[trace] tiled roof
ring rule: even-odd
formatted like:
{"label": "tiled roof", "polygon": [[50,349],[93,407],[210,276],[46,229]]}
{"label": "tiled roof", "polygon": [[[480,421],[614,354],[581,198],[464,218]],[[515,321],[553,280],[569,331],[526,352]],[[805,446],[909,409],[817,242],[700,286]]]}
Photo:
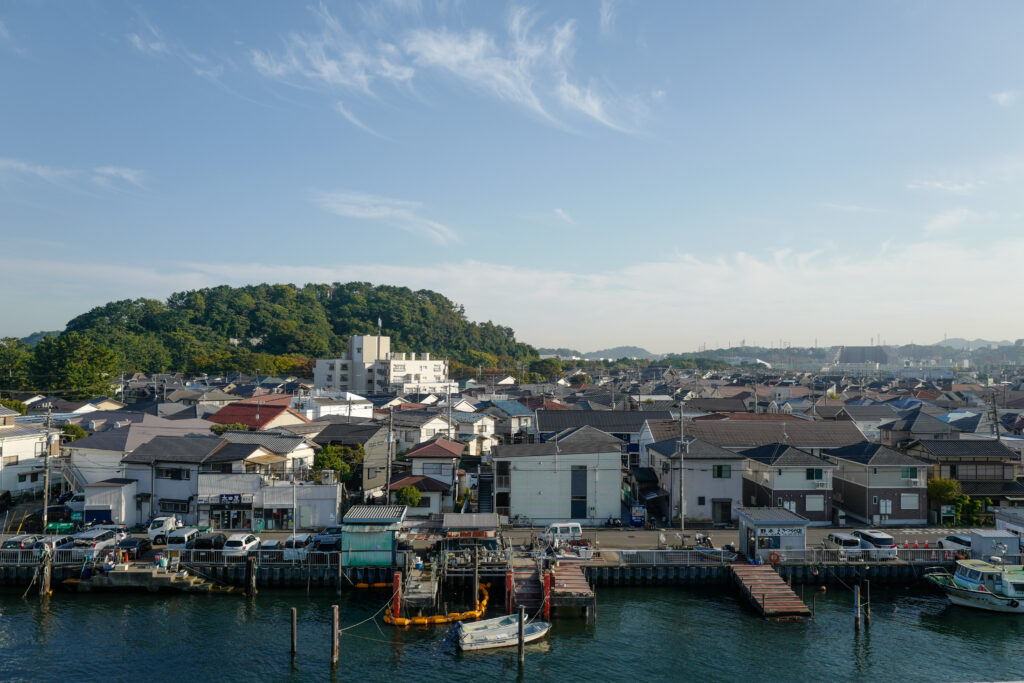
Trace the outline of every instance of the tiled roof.
{"label": "tiled roof", "polygon": [[608,433],[639,433],[647,420],[668,420],[672,418],[671,413],[666,411],[553,411],[541,410],[537,412],[537,429],[541,432],[551,432],[573,427],[590,426]]}
{"label": "tiled roof", "polygon": [[392,480],[389,489],[392,491],[396,491],[406,486],[412,486],[421,491],[428,492],[447,492],[451,487],[450,485],[428,476],[407,473],[398,476]]}
{"label": "tiled roof", "polygon": [[284,454],[290,453],[307,442],[304,437],[262,432],[227,431],[223,434],[223,438],[227,441],[238,444],[252,444],[262,446],[273,453]]}
{"label": "tiled roof", "polygon": [[461,457],[464,450],[463,444],[442,438],[435,438],[435,439],[413,446],[404,456],[410,458],[428,457],[432,458],[443,457]]}
{"label": "tiled roof", "polygon": [[[691,460],[743,460],[744,456],[714,445],[691,436],[686,436],[687,449],[684,458]],[[648,448],[657,452],[664,457],[673,458],[678,455],[679,445],[679,437],[669,439],[651,444]]]}
{"label": "tiled roof", "polygon": [[307,418],[292,410],[285,405],[271,405],[254,403],[236,402],[227,405],[208,417],[209,421],[220,424],[243,424],[252,429],[260,429],[273,420],[286,413],[290,413],[301,420],[308,422]]}
{"label": "tiled roof", "polygon": [[966,480],[959,481],[962,493],[972,497],[997,496],[1007,496],[1024,497],[1024,483],[1015,480],[1011,481],[1001,480],[990,481]]}
{"label": "tiled roof", "polygon": [[496,408],[502,412],[512,417],[525,416],[530,416],[534,413],[521,403],[514,400],[498,400],[488,402],[488,405]]}
{"label": "tiled roof", "polygon": [[799,421],[774,422],[721,420],[717,421],[694,421],[686,424],[686,433],[725,448],[755,447],[767,444],[782,443],[803,448],[834,448],[861,442],[865,438],[852,422],[819,422]]}
{"label": "tiled roof", "polygon": [[589,426],[582,426],[561,431],[557,440],[553,439],[543,443],[503,445],[495,446],[492,450],[492,458],[507,457],[565,454],[620,452],[622,442],[616,438]]}
{"label": "tiled roof", "polygon": [[781,507],[740,507],[735,510],[742,515],[757,523],[792,523],[796,522],[805,523],[809,523],[808,519]]}
{"label": "tiled roof", "polygon": [[11,409],[10,409],[5,406],[0,405],[0,417],[15,416],[20,415],[20,413]]}
{"label": "tiled roof", "polygon": [[971,458],[988,458],[1011,459],[1020,462],[1020,456],[1015,452],[1000,442],[993,439],[963,439],[943,440],[920,440],[915,442],[932,455],[938,457]]}
{"label": "tiled roof", "polygon": [[221,438],[214,436],[158,436],[141,445],[123,459],[124,463],[136,463],[151,464],[157,462],[178,462],[199,464],[216,448],[223,442]]}
{"label": "tiled roof", "polygon": [[913,467],[928,466],[927,462],[915,457],[895,450],[886,446],[875,443],[862,442],[862,443],[824,451],[826,455],[864,465],[877,466],[902,466]]}
{"label": "tiled roof", "polygon": [[954,427],[918,409],[899,419],[880,425],[880,429],[895,431],[907,431],[918,434],[940,433],[945,434],[955,431]]}
{"label": "tiled roof", "polygon": [[835,465],[793,446],[777,443],[744,450],[739,453],[743,456],[762,463],[776,467],[792,466],[799,467],[835,467]]}

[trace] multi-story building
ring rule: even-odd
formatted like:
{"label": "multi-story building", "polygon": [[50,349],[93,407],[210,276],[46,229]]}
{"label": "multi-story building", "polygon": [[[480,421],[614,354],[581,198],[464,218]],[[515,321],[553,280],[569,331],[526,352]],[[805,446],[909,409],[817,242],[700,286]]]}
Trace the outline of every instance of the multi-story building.
{"label": "multi-story building", "polygon": [[752,507],[783,507],[810,520],[812,525],[828,525],[832,519],[832,478],[836,465],[799,448],[780,443],[776,443],[741,451],[741,455],[747,458],[743,484],[743,500]]}
{"label": "multi-story building", "polygon": [[436,393],[458,393],[458,383],[448,380],[448,364],[446,360],[432,358],[430,353],[392,353],[390,349],[390,337],[378,335],[349,337],[349,351],[342,358],[318,359],[314,367],[314,385],[316,389],[353,392],[359,394],[375,394],[394,392],[402,394],[431,392]]}
{"label": "multi-story building", "polygon": [[826,451],[824,457],[838,466],[832,480],[834,505],[855,520],[881,526],[889,526],[927,523],[927,475],[930,463],[880,444],[865,442]]}

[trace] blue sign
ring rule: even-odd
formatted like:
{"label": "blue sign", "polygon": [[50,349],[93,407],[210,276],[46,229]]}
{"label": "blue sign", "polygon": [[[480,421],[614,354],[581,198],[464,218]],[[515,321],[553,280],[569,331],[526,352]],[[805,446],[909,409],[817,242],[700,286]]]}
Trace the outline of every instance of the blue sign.
{"label": "blue sign", "polygon": [[220,494],[220,504],[241,504],[242,500],[241,494]]}
{"label": "blue sign", "polygon": [[635,527],[644,527],[646,516],[646,507],[643,505],[631,505],[631,525]]}

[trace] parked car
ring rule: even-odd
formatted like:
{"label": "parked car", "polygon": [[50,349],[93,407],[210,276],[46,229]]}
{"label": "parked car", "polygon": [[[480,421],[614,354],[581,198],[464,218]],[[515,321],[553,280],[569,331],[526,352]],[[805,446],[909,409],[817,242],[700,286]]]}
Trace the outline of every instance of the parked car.
{"label": "parked car", "polygon": [[52,535],[43,537],[36,541],[32,548],[40,549],[44,546],[49,546],[51,549],[56,550],[71,548],[74,543],[74,539],[73,535],[67,534],[60,534],[58,535]]}
{"label": "parked car", "polygon": [[232,534],[225,543],[224,550],[224,555],[245,555],[251,550],[258,548],[260,544],[260,538],[252,534],[238,533],[240,534]]}
{"label": "parked car", "polygon": [[178,528],[176,517],[168,516],[154,518],[150,524],[148,530],[148,536],[150,541],[155,545],[162,545],[166,544],[169,533]]}
{"label": "parked car", "polygon": [[216,532],[200,534],[195,540],[193,548],[197,550],[220,550],[224,548],[227,537],[224,533]]}
{"label": "parked car", "polygon": [[152,549],[152,544],[147,538],[133,537],[128,537],[119,541],[116,547],[120,550],[127,551],[130,560],[136,560],[141,556]]}
{"label": "parked car", "polygon": [[958,551],[970,552],[971,548],[971,537],[966,535],[956,534],[952,534],[939,539],[937,544],[940,549],[948,549]]}
{"label": "parked car", "polygon": [[308,533],[302,533],[300,534],[294,534],[288,537],[284,544],[284,551],[283,556],[285,560],[304,560],[313,542],[313,535]]}
{"label": "parked car", "polygon": [[74,536],[73,549],[96,553],[101,550],[115,546],[117,542],[114,531],[109,529],[91,529],[79,533]]}
{"label": "parked car", "polygon": [[[72,511],[66,505],[52,505],[47,507],[47,525],[51,522],[72,522]],[[25,517],[22,523],[22,529],[27,531],[41,533],[43,532],[43,512],[41,509]]]}
{"label": "parked car", "polygon": [[198,529],[191,527],[184,527],[173,530],[167,537],[166,546],[166,551],[178,551],[192,549],[195,541],[198,536]]}
{"label": "parked car", "polygon": [[12,537],[4,541],[0,548],[5,549],[30,549],[34,547],[34,544],[43,537],[33,534],[20,534]]}
{"label": "parked car", "polygon": [[89,528],[100,529],[109,529],[115,533],[115,537],[118,542],[128,537],[130,533],[126,525],[104,524],[98,524]]}
{"label": "parked car", "polygon": [[342,535],[342,526],[328,526],[318,532],[313,538],[313,540],[318,541],[326,538],[339,537]]}
{"label": "parked car", "polygon": [[71,511],[81,513],[84,511],[85,499],[85,493],[77,493],[64,503]]}
{"label": "parked car", "polygon": [[6,512],[9,508],[13,506],[13,500],[10,491],[6,490],[0,490],[0,512]]}
{"label": "parked car", "polygon": [[339,552],[342,547],[342,538],[337,536],[322,538],[314,543],[310,550],[318,552]]}
{"label": "parked car", "polygon": [[867,557],[877,560],[883,560],[896,559],[898,555],[896,541],[892,536],[886,533],[871,529],[866,530],[857,530],[852,532],[852,535],[860,539],[860,547],[866,551]]}
{"label": "parked car", "polygon": [[828,533],[824,541],[825,548],[840,550],[840,555],[842,560],[862,559],[865,553],[861,546],[861,539],[853,534],[840,532]]}

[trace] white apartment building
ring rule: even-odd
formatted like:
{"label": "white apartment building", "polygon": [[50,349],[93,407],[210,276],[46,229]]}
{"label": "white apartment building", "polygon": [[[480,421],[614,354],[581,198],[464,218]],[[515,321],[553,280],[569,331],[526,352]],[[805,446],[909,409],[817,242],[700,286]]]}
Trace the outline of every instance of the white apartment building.
{"label": "white apartment building", "polygon": [[392,353],[390,349],[390,337],[377,335],[350,337],[348,353],[344,357],[333,359],[318,359],[314,367],[314,387],[319,390],[348,391],[364,395],[393,392],[401,394],[414,393],[458,393],[458,383],[448,379],[448,364],[446,360],[431,358],[430,353]]}
{"label": "white apartment building", "polygon": [[328,415],[337,415],[360,420],[368,420],[373,418],[373,404],[363,397],[346,391],[337,391],[321,389],[314,389],[311,393],[297,395],[292,398],[291,408],[308,419],[315,420]]}

